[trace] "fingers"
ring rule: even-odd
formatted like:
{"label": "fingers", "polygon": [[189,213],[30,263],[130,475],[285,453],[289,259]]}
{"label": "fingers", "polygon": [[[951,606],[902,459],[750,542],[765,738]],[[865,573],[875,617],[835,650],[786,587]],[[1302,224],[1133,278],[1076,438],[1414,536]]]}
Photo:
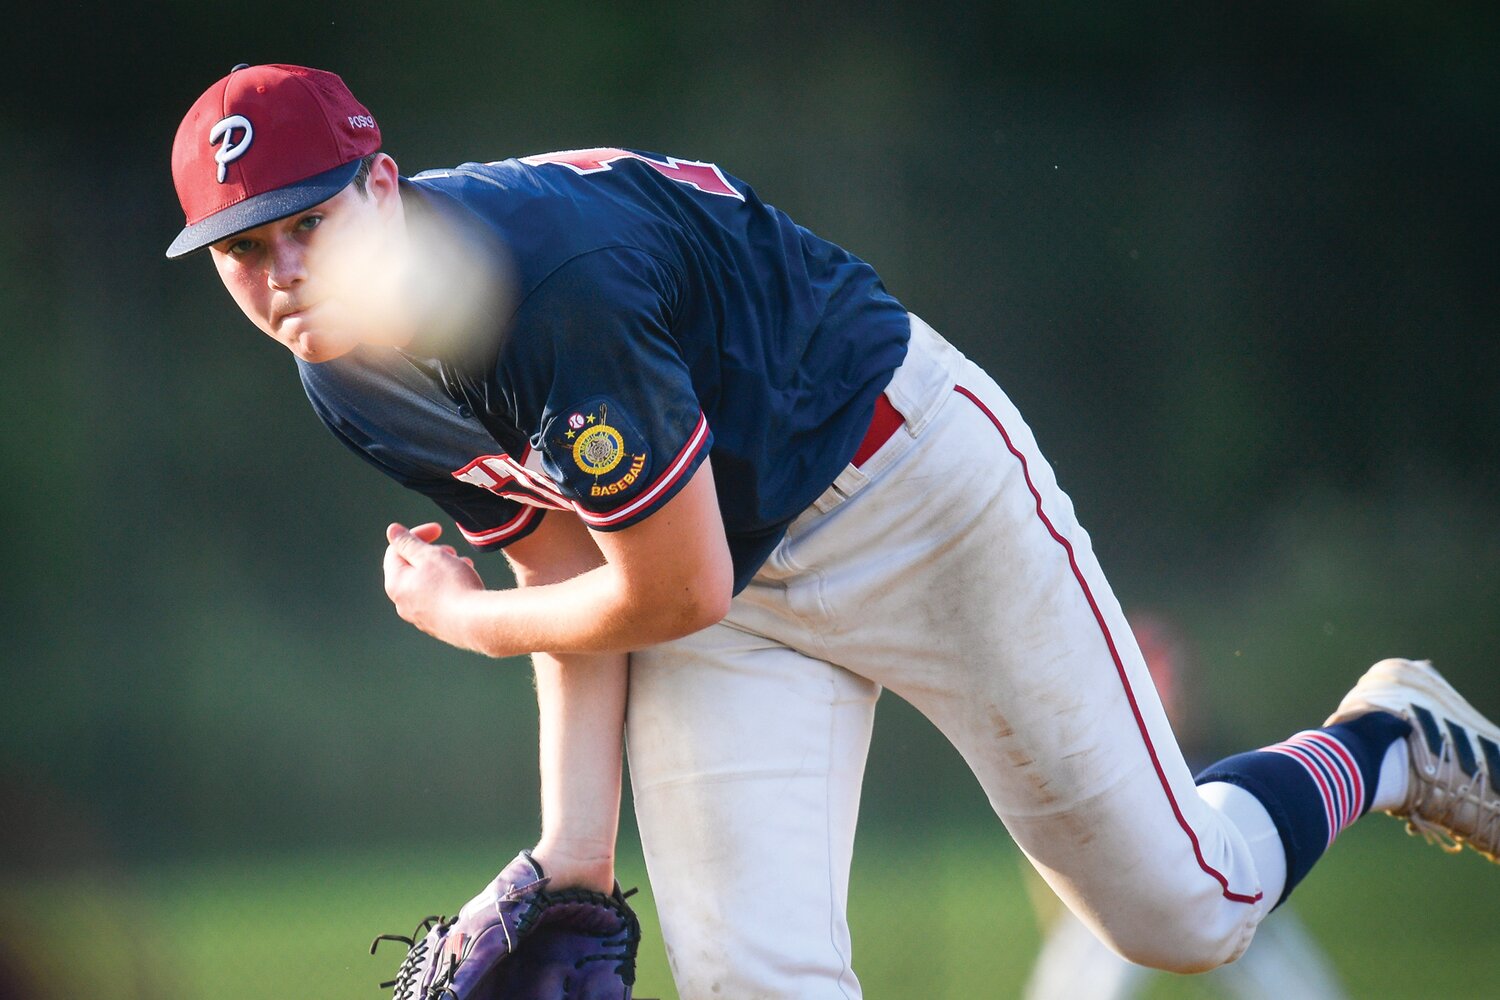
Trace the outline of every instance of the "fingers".
{"label": "fingers", "polygon": [[406,569],[410,564],[400,553],[397,547],[393,542],[387,549],[384,555],[382,565],[388,595],[393,596],[393,587],[396,578],[402,570]]}
{"label": "fingers", "polygon": [[474,564],[471,558],[458,556],[454,546],[432,544],[441,534],[442,526],[434,522],[425,523],[409,529],[398,522],[392,522],[386,529],[388,545],[383,562],[386,577],[389,584],[393,575],[403,568],[439,555],[457,559],[473,570]]}
{"label": "fingers", "polygon": [[434,551],[457,555],[451,546],[435,546],[430,543],[440,535],[441,527],[434,523],[422,524],[410,530],[398,523],[393,523],[387,527],[386,535],[391,549],[408,563],[430,556]]}
{"label": "fingers", "polygon": [[382,560],[387,592],[394,600],[396,577],[405,569],[429,557],[434,550],[415,532],[437,526],[428,524],[420,526],[413,531],[398,523],[391,523],[387,529],[386,534],[389,544]]}
{"label": "fingers", "polygon": [[410,529],[398,522],[393,522],[386,528],[386,535],[388,542],[394,543],[398,537],[410,535],[425,543],[432,543],[442,534],[442,526],[436,522],[426,522]]}

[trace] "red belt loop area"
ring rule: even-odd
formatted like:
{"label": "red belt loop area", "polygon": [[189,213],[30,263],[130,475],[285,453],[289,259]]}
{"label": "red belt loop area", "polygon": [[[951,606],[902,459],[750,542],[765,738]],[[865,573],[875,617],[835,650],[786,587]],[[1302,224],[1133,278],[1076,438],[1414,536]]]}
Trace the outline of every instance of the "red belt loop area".
{"label": "red belt loop area", "polygon": [[903,417],[890,402],[887,396],[883,393],[877,398],[871,423],[852,460],[854,467],[861,467],[889,440],[904,421]]}

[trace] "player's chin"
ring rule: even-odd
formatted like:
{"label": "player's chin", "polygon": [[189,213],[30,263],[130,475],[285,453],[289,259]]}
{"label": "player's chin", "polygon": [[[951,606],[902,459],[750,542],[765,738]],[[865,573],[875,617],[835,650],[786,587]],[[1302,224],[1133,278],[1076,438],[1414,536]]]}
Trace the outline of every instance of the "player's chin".
{"label": "player's chin", "polygon": [[298,330],[278,338],[296,357],[305,362],[315,364],[331,361],[344,356],[354,349],[357,343],[353,340],[318,331],[306,330]]}

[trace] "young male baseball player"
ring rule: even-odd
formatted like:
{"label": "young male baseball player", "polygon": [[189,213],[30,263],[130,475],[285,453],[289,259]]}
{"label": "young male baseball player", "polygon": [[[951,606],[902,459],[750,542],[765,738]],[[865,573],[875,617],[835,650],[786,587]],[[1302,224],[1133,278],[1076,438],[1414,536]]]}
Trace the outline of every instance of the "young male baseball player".
{"label": "young male baseball player", "polygon": [[[1049,884],[1094,932],[1131,961],[1186,973],[1230,962],[1343,829],[1373,808],[1389,811],[1450,846],[1466,842],[1492,858],[1500,846],[1500,733],[1423,662],[1385,659],[1367,671],[1325,725],[1189,774],[1110,585],[1028,427],[995,382],[889,295],[870,266],[763,203],[749,186],[710,164],[611,147],[547,154],[400,177],[373,119],[335,76],[297,66],[243,67],[211,85],[182,122],[173,149],[173,176],[187,220],[168,256],[207,248],[230,294],[254,325],[296,354],[312,406],[338,438],[396,480],[431,497],[477,548],[506,550],[519,586],[489,591],[468,561],[438,543],[438,525],[388,528],[386,589],[400,616],[445,642],[496,657],[533,653],[542,721],[543,836],[459,914],[414,940],[403,972],[410,995],[477,996],[481,981],[524,952],[536,921],[519,901],[570,887],[602,896],[611,889],[622,725],[628,739],[639,828],[674,976],[684,998],[858,997],[844,907],[860,786],[876,698],[887,687],[923,711],[965,757],[1003,823]],[[891,879],[893,901],[923,883],[918,851]]]}

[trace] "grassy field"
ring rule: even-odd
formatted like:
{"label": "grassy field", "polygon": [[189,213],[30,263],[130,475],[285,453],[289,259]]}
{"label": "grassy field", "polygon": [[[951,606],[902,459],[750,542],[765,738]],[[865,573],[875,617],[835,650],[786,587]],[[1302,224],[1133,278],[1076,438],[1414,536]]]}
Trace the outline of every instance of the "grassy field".
{"label": "grassy field", "polygon": [[[370,850],[288,857],[187,862],[135,871],[9,878],[4,888],[4,940],[44,987],[28,998],[300,998],[378,1000],[376,985],[400,959],[394,949],[373,960],[364,951],[375,932],[406,930],[416,917],[461,902],[488,878],[500,859],[477,845],[451,851],[419,869],[416,851]],[[1296,899],[1301,916],[1330,954],[1352,997],[1389,1000],[1500,995],[1500,873],[1473,855],[1452,859],[1403,836],[1395,823],[1379,817],[1350,831]],[[1017,855],[999,830],[992,833],[955,833],[938,843],[902,844],[874,837],[861,841],[851,889],[856,968],[870,997],[936,998],[1015,997],[1039,939]],[[636,995],[675,999],[642,869],[632,864],[621,871],[622,881],[643,887],[637,901],[646,935]],[[1181,998],[1217,996],[1203,979],[1159,977],[1148,996]]]}

